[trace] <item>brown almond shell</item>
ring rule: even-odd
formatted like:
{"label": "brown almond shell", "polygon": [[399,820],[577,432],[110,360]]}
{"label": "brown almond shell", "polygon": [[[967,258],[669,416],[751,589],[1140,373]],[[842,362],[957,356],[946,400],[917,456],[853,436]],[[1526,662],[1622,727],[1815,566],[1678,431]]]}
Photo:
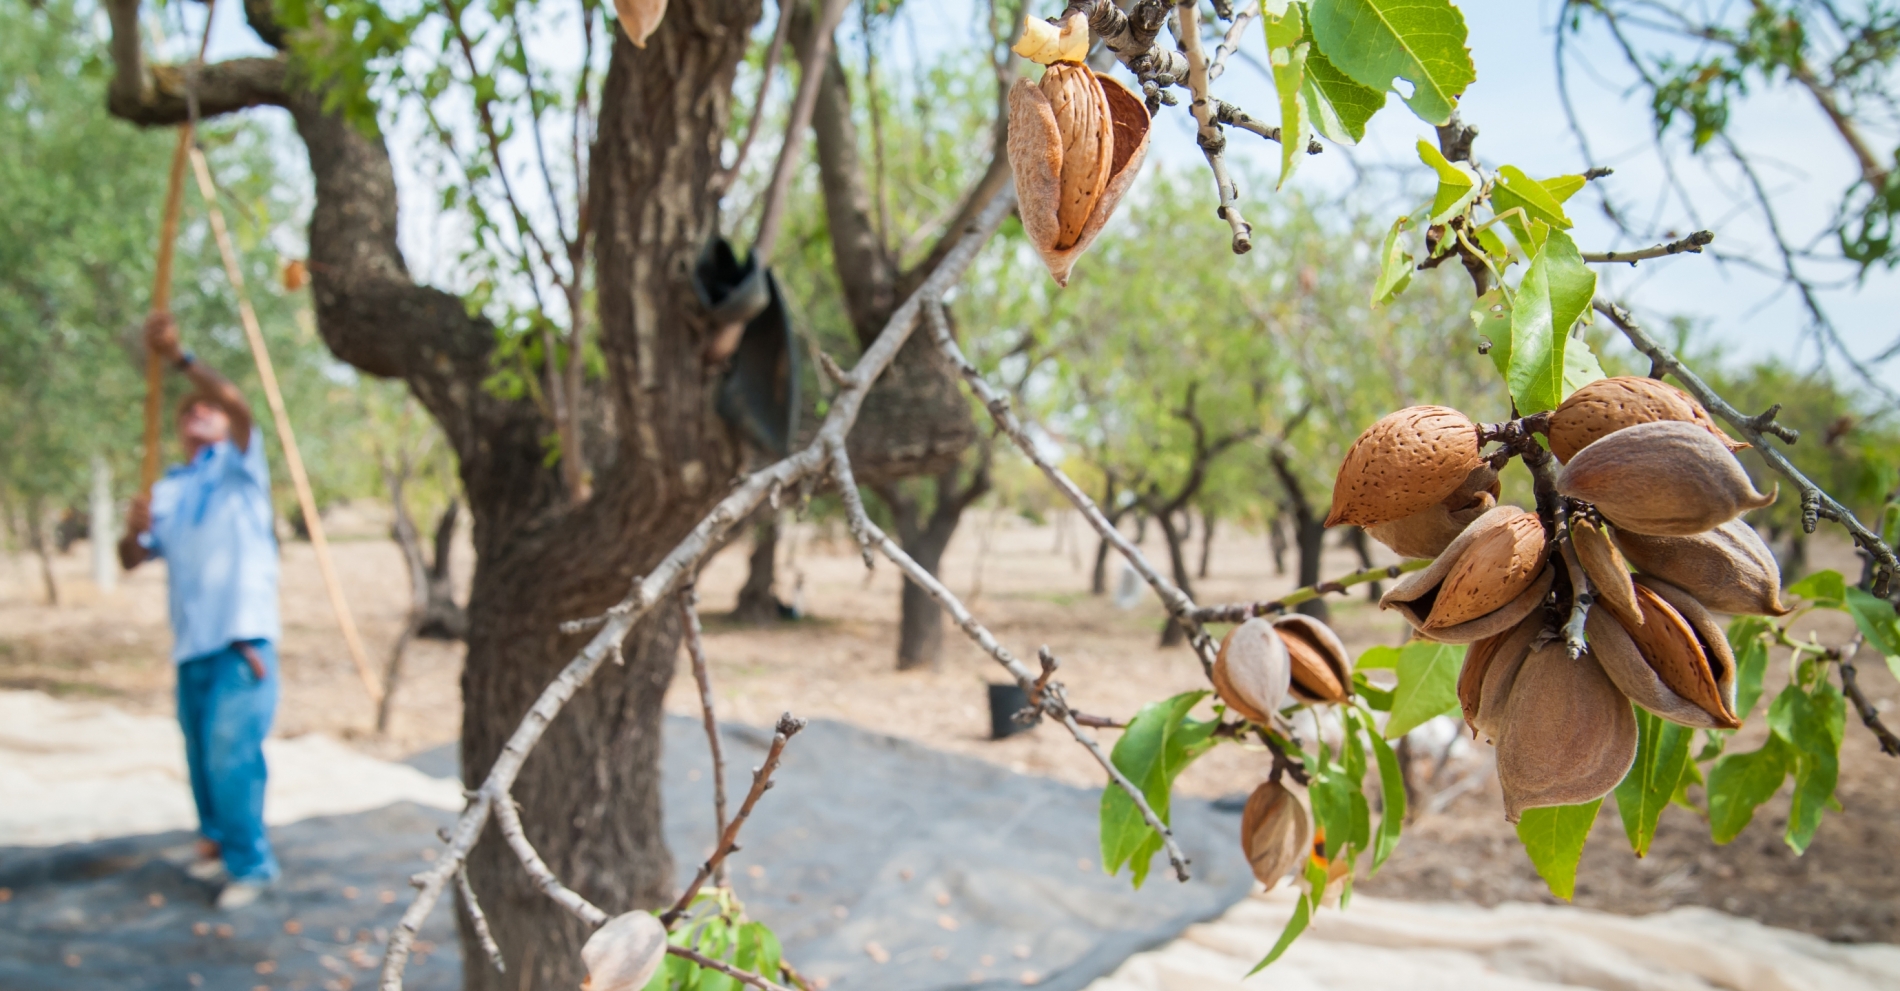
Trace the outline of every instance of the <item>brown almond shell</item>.
{"label": "brown almond shell", "polygon": [[1772,504],[1776,495],[1759,493],[1737,459],[1710,432],[1692,423],[1667,420],[1639,424],[1610,433],[1576,453],[1560,471],[1556,484],[1560,494],[1591,503],[1617,530],[1656,536],[1686,536],[1710,530],[1748,511]]}
{"label": "brown almond shell", "polygon": [[1211,675],[1217,695],[1226,706],[1242,716],[1257,723],[1266,723],[1280,707],[1288,692],[1291,671],[1288,646],[1269,621],[1255,617],[1237,626],[1223,638]]}
{"label": "brown almond shell", "polygon": [[1274,619],[1273,628],[1283,638],[1291,664],[1290,694],[1307,703],[1343,704],[1351,698],[1351,658],[1335,632],[1323,622],[1303,614],[1293,613]]}
{"label": "brown almond shell", "polygon": [[1609,433],[1640,423],[1670,420],[1695,423],[1712,433],[1732,452],[1750,446],[1734,440],[1718,428],[1703,407],[1684,391],[1661,380],[1632,376],[1618,376],[1596,380],[1576,389],[1550,416],[1547,435],[1550,451],[1564,464],[1578,451]]}
{"label": "brown almond shell", "polygon": [[1106,182],[1074,241],[1065,245],[1059,214],[1062,201],[1063,139],[1054,107],[1037,83],[1018,78],[1009,93],[1009,133],[1007,150],[1018,199],[1018,211],[1027,237],[1059,285],[1066,286],[1075,263],[1095,239],[1138,174],[1147,148],[1151,122],[1144,104],[1117,81],[1097,73],[1094,77],[1102,89],[1112,127],[1113,148]]}
{"label": "brown almond shell", "polygon": [[1621,621],[1611,613],[1592,610],[1586,620],[1586,634],[1590,649],[1611,681],[1635,704],[1666,720],[1695,728],[1718,728],[1718,720],[1696,704],[1684,698],[1668,686]]}
{"label": "brown almond shell", "polygon": [[1772,552],[1751,525],[1738,517],[1701,534],[1679,537],[1651,536],[1624,531],[1615,533],[1613,538],[1626,559],[1640,571],[1684,590],[1708,609],[1722,613],[1781,616],[1791,611],[1780,602],[1780,567]]}
{"label": "brown almond shell", "polygon": [[1249,797],[1243,811],[1240,834],[1242,849],[1257,880],[1270,891],[1293,870],[1303,866],[1310,853],[1313,829],[1310,813],[1295,793],[1277,780],[1261,783]]}
{"label": "brown almond shell", "polygon": [[[1640,602],[1644,591],[1652,593],[1656,601],[1667,607],[1672,617],[1686,626],[1696,649],[1678,651],[1659,672],[1665,683],[1679,694],[1702,707],[1716,720],[1719,728],[1736,729],[1742,724],[1735,711],[1736,689],[1736,663],[1722,626],[1693,596],[1681,589],[1651,577],[1639,575],[1636,580]],[[1647,647],[1643,639],[1654,616],[1646,609],[1644,627],[1630,632],[1640,646]],[[1660,659],[1646,652],[1646,656],[1655,663]]]}
{"label": "brown almond shell", "polygon": [[1417,406],[1393,412],[1368,427],[1351,445],[1337,474],[1325,527],[1347,524],[1367,527],[1403,519],[1425,510],[1451,496],[1482,463],[1476,425],[1460,411],[1440,406]]}
{"label": "brown almond shell", "polygon": [[1474,539],[1462,552],[1444,577],[1421,630],[1426,632],[1456,626],[1488,614],[1514,600],[1536,579],[1548,560],[1548,542],[1541,522],[1534,514],[1524,513]]}

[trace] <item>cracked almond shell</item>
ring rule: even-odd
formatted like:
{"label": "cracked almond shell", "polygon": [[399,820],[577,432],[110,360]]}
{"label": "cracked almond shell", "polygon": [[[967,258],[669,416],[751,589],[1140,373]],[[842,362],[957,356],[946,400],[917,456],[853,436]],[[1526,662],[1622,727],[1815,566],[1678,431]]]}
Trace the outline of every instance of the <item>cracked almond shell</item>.
{"label": "cracked almond shell", "polygon": [[1640,423],[1670,420],[1698,424],[1717,438],[1732,452],[1750,446],[1734,440],[1721,430],[1700,404],[1685,392],[1661,380],[1634,376],[1619,376],[1595,380],[1575,390],[1550,416],[1547,435],[1550,450],[1561,463],[1567,463],[1574,454],[1605,435]]}
{"label": "cracked almond shell", "polygon": [[1459,490],[1429,508],[1402,519],[1365,527],[1366,533],[1401,557],[1416,559],[1436,558],[1472,522],[1495,506],[1501,487],[1497,472],[1487,464],[1482,464],[1469,474]]}
{"label": "cracked almond shell", "polygon": [[1404,519],[1428,509],[1457,492],[1482,462],[1476,424],[1461,412],[1443,406],[1416,406],[1397,411],[1376,421],[1357,438],[1347,452],[1335,480],[1331,508],[1324,526],[1347,524],[1369,527]]}
{"label": "cracked almond shell", "polygon": [[1288,645],[1267,620],[1254,617],[1232,629],[1222,641],[1212,672],[1212,682],[1221,701],[1238,714],[1257,723],[1266,723],[1285,701],[1292,673]]}
{"label": "cracked almond shell", "polygon": [[1302,867],[1311,853],[1313,826],[1309,812],[1296,794],[1278,781],[1263,782],[1250,796],[1244,808],[1240,832],[1241,844],[1255,878],[1270,891],[1297,867]]}
{"label": "cracked almond shell", "polygon": [[1119,82],[1074,63],[1058,63],[1050,66],[1040,84],[1018,78],[1009,93],[1009,132],[1007,149],[1018,198],[1018,210],[1026,235],[1059,285],[1066,285],[1075,262],[1097,236],[1138,173],[1146,150],[1151,123],[1145,105]]}
{"label": "cracked almond shell", "polygon": [[1723,629],[1700,603],[1683,590],[1650,577],[1637,576],[1637,596],[1644,610],[1644,625],[1627,630],[1644,659],[1666,687],[1704,712],[1714,728],[1733,729],[1741,725],[1735,711],[1735,662]]}
{"label": "cracked almond shell", "polygon": [[1293,613],[1274,619],[1273,628],[1283,639],[1291,664],[1290,693],[1306,703],[1344,704],[1351,696],[1351,662],[1347,651],[1335,632],[1323,622],[1303,614]]}
{"label": "cracked almond shell", "polygon": [[1682,537],[1651,536],[1618,531],[1613,538],[1627,560],[1640,571],[1682,589],[1708,609],[1722,613],[1782,616],[1791,611],[1780,602],[1779,562],[1752,526],[1738,517],[1701,534]]}
{"label": "cracked almond shell", "polygon": [[[1547,561],[1547,541],[1537,516],[1508,505],[1483,514],[1445,548],[1426,568],[1402,577],[1381,599],[1382,608],[1396,608],[1423,635],[1437,639],[1436,633],[1465,625],[1504,608],[1537,583]],[[1510,622],[1470,639],[1480,639],[1501,631],[1522,618],[1522,612]]]}
{"label": "cracked almond shell", "polygon": [[1655,536],[1686,536],[1710,530],[1751,510],[1771,505],[1776,495],[1759,493],[1739,462],[1717,438],[1699,426],[1681,421],[1654,421],[1612,432],[1577,452],[1559,472],[1556,486],[1561,494],[1591,503],[1617,530]]}
{"label": "cracked almond shell", "polygon": [[1573,661],[1561,640],[1554,640],[1534,650],[1523,660],[1504,700],[1496,746],[1497,769],[1508,821],[1517,822],[1526,809],[1588,802],[1606,795],[1619,784],[1634,762],[1638,734],[1632,706],[1588,650]]}

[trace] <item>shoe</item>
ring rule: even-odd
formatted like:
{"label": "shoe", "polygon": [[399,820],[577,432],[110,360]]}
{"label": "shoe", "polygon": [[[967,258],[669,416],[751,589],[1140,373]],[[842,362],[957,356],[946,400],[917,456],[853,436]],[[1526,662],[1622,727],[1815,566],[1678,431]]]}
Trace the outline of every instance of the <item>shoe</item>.
{"label": "shoe", "polygon": [[196,860],[186,867],[185,872],[188,877],[201,882],[214,883],[221,882],[226,879],[226,870],[220,858]]}
{"label": "shoe", "polygon": [[217,897],[215,904],[220,911],[230,911],[246,907],[257,901],[268,887],[268,883],[260,881],[231,881],[224,886]]}

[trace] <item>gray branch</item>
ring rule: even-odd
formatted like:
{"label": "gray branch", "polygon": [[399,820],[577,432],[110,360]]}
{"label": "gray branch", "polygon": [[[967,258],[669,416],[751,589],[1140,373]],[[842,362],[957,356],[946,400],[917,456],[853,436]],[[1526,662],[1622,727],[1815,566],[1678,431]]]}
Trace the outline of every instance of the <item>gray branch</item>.
{"label": "gray branch", "polygon": [[1610,252],[1583,253],[1582,257],[1585,262],[1598,263],[1627,263],[1633,266],[1640,261],[1664,257],[1682,253],[1701,253],[1702,249],[1713,242],[1715,236],[1711,231],[1703,230],[1677,240],[1629,252]]}
{"label": "gray branch", "polygon": [[456,883],[465,908],[468,913],[476,936],[497,972],[506,973],[505,962],[499,947],[493,936],[484,913],[472,889],[464,864],[456,873]]}
{"label": "gray branch", "polygon": [[[702,640],[702,628],[697,608],[698,599],[695,586],[688,584],[679,595],[683,631],[700,697],[704,728],[707,735],[712,765],[715,820],[715,835],[723,836],[727,828],[727,802],[725,778],[725,765],[707,663]],[[725,868],[722,861],[714,875],[715,886],[724,886],[726,882]]]}

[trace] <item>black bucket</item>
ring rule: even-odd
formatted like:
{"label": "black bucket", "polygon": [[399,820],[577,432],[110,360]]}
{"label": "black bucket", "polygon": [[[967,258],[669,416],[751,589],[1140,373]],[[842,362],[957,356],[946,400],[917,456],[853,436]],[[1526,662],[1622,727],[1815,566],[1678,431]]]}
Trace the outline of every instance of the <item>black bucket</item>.
{"label": "black bucket", "polygon": [[1018,722],[1013,718],[1017,713],[1030,707],[1027,693],[1016,683],[987,685],[991,725],[991,740],[1001,740],[1032,728],[1033,724]]}

